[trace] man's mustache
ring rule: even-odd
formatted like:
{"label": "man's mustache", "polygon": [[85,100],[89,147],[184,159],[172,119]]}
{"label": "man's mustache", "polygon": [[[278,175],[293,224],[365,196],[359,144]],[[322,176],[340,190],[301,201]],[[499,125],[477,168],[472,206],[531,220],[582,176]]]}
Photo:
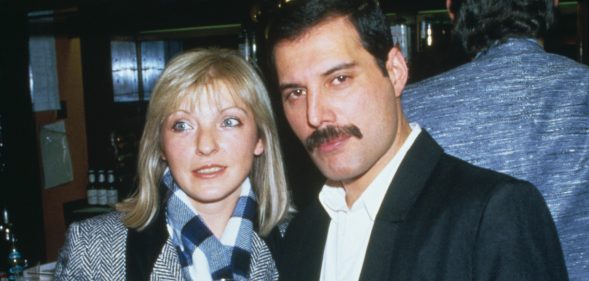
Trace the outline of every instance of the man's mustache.
{"label": "man's mustache", "polygon": [[344,126],[328,126],[317,130],[312,133],[305,141],[305,147],[310,153],[317,147],[324,143],[325,143],[332,139],[343,136],[352,136],[361,139],[363,136],[360,130],[357,126],[353,125],[348,125]]}

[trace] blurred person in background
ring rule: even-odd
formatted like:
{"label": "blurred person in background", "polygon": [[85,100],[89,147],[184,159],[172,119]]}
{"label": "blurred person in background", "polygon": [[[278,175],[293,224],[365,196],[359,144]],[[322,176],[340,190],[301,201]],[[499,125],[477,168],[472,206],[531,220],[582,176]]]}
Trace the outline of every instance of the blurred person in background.
{"label": "blurred person in background", "polygon": [[454,24],[454,35],[458,37],[466,51],[474,58],[471,62],[407,87],[403,101],[409,119],[420,123],[448,153],[480,166],[506,173],[533,183],[544,196],[557,226],[570,278],[576,281],[589,280],[589,245],[587,241],[589,230],[589,67],[562,56],[546,52],[543,48],[543,39],[554,20],[554,10],[557,3],[549,0],[446,0],[449,15]]}

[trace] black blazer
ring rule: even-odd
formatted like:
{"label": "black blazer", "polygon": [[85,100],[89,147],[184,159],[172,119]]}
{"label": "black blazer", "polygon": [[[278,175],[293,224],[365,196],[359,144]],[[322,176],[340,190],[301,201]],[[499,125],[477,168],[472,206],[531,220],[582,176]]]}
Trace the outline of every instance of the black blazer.
{"label": "black blazer", "polygon": [[[407,154],[387,191],[373,227],[362,270],[360,280],[452,280],[504,280],[508,281],[525,280],[568,280],[561,247],[552,218],[541,195],[533,185],[496,172],[476,167],[444,153],[440,146],[423,130]],[[292,220],[278,251],[280,280],[319,280],[323,255],[330,219],[317,200]]]}

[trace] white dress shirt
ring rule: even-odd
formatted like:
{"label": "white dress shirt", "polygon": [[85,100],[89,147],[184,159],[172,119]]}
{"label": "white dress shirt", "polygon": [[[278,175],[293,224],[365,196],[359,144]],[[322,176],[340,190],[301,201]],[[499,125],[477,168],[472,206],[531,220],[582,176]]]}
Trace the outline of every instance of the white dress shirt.
{"label": "white dress shirt", "polygon": [[319,200],[331,219],[324,251],[320,281],[355,281],[359,279],[374,222],[386,192],[404,157],[421,131],[420,125],[411,122],[411,132],[397,153],[354,203],[349,209],[345,199],[345,191],[343,187],[337,186],[324,185],[319,194]]}

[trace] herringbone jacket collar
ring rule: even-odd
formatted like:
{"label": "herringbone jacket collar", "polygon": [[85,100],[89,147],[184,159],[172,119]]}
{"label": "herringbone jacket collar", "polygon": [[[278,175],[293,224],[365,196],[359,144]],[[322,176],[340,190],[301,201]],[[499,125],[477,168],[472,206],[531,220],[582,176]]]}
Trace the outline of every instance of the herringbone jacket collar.
{"label": "herringbone jacket collar", "polygon": [[[73,223],[68,230],[65,243],[59,255],[56,270],[55,280],[79,281],[92,280],[116,281],[131,280],[183,280],[177,254],[165,229],[165,220],[160,216],[147,228],[141,232],[129,231],[122,222],[120,213],[114,212],[80,222]],[[255,232],[252,241],[252,248],[249,280],[278,280],[277,270],[269,248]]]}

